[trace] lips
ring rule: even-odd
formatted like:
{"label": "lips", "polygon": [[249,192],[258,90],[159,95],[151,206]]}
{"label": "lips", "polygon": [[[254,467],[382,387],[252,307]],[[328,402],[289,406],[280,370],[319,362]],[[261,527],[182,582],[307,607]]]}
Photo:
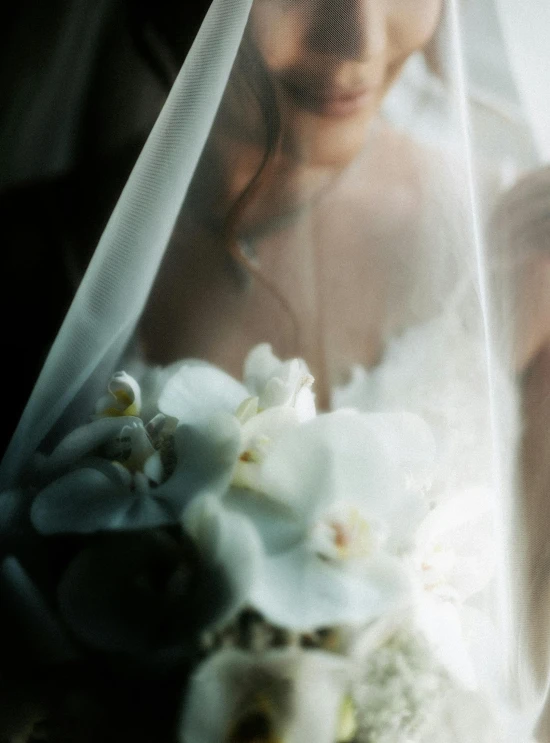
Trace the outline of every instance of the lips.
{"label": "lips", "polygon": [[283,80],[283,86],[295,104],[322,116],[344,117],[357,113],[370,104],[376,95],[379,86],[371,85],[366,85],[350,88],[339,87],[326,84],[321,81],[315,81],[305,85],[303,81]]}

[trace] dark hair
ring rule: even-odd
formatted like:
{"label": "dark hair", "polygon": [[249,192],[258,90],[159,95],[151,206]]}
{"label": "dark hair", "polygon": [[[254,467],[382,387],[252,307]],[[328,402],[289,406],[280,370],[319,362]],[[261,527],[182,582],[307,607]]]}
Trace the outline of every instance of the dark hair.
{"label": "dark hair", "polygon": [[228,245],[229,254],[237,264],[243,267],[247,273],[257,279],[276,300],[289,317],[292,326],[294,353],[300,355],[301,346],[298,320],[289,301],[280,291],[276,285],[261,269],[254,257],[245,252],[237,234],[247,208],[251,204],[271,175],[281,140],[282,128],[275,88],[261,57],[249,37],[245,36],[237,57],[234,71],[241,86],[240,94],[244,98],[250,96],[259,107],[264,127],[264,153],[260,164],[255,174],[230,208],[225,221],[224,230]]}
{"label": "dark hair", "polygon": [[[169,0],[163,0],[153,5],[150,0],[136,0],[127,7],[130,32],[137,51],[166,90],[170,89],[211,4],[211,0],[198,0],[192,7]],[[275,91],[269,73],[249,36],[245,35],[237,56],[232,75],[237,94],[245,106],[258,106],[264,124],[265,142],[264,156],[257,172],[229,210],[226,221],[226,229],[230,231],[236,228],[243,211],[253,198],[266,174],[268,164],[276,152],[279,143],[281,126]]]}
{"label": "dark hair", "polygon": [[[281,137],[281,122],[276,92],[268,70],[249,35],[245,32],[232,73],[232,81],[235,93],[245,108],[255,107],[259,109],[264,131],[264,154],[256,172],[230,207],[220,228],[227,251],[235,266],[243,268],[245,277],[255,277],[279,303],[291,320],[295,351],[299,353],[299,339],[297,319],[288,301],[269,278],[262,271],[258,263],[244,249],[239,237],[239,231],[246,211],[272,174]],[[212,1],[204,0],[194,5],[192,9],[182,4],[176,6],[168,0],[154,6],[147,0],[140,0],[132,7],[131,20],[132,37],[138,51],[167,90],[171,87]],[[242,271],[235,274],[242,277]]]}

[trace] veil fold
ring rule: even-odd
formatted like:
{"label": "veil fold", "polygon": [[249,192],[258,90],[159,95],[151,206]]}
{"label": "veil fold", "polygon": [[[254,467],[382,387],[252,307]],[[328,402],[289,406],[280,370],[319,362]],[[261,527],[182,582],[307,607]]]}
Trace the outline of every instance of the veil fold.
{"label": "veil fold", "polygon": [[154,128],[104,232],[95,254],[49,355],[2,463],[2,484],[8,486],[12,483],[25,459],[36,449],[78,392],[95,377],[94,372],[106,358],[108,369],[122,353],[141,313],[214,118],[240,42],[251,2],[231,3],[219,0],[214,3],[192,48],[170,96]]}

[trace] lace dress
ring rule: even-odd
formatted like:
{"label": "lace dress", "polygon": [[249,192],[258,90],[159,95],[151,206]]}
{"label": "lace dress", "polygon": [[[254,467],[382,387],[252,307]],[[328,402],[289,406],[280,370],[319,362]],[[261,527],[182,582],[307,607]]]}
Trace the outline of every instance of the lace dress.
{"label": "lace dress", "polygon": [[[457,608],[469,658],[482,680],[490,674],[491,656],[498,657],[499,649],[494,646],[487,652],[491,631],[488,625],[480,637],[474,627],[485,622],[486,592],[492,583],[487,575],[476,586],[476,580],[464,591],[460,583],[485,562],[495,560],[487,544],[491,534],[490,521],[473,514],[468,519],[467,508],[480,509],[488,516],[492,499],[496,494],[496,470],[501,467],[501,476],[511,476],[511,471],[502,472],[501,454],[515,451],[518,433],[518,393],[514,381],[494,359],[489,363],[482,329],[473,327],[464,316],[463,292],[458,292],[445,313],[412,327],[390,340],[381,363],[370,370],[355,365],[348,384],[333,390],[332,403],[334,408],[353,408],[367,412],[407,411],[417,414],[429,423],[436,440],[436,466],[426,494],[433,512],[453,506],[463,511],[450,551],[456,550],[457,563],[441,563],[442,572],[432,575],[429,555],[423,568],[426,572],[425,588],[439,599]],[[404,738],[408,741],[451,743],[474,740],[486,743],[508,740],[513,723],[494,710],[475,681],[469,689],[453,684],[446,689],[432,710],[426,708],[424,724]],[[386,741],[401,740],[402,730],[396,727],[392,734],[391,725],[376,740]],[[425,659],[433,653],[441,659],[436,637],[434,645],[424,647]],[[431,542],[430,533],[421,528],[418,538]],[[436,548],[443,555],[448,548],[444,537]],[[424,695],[436,700],[438,695],[426,687]],[[413,684],[422,684],[422,679],[413,675]],[[446,622],[444,613],[435,621]],[[362,691],[368,697],[367,683]],[[365,741],[371,740],[367,732]]]}

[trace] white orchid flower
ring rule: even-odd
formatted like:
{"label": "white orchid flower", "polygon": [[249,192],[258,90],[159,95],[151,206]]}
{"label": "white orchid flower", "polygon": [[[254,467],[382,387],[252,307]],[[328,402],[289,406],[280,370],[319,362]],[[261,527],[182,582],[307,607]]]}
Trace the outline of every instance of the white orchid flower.
{"label": "white orchid flower", "polygon": [[166,383],[159,397],[158,408],[163,414],[175,417],[181,422],[192,424],[206,420],[213,415],[222,411],[234,414],[241,425],[239,451],[233,481],[233,486],[258,491],[261,487],[259,472],[261,464],[274,442],[292,428],[315,416],[314,398],[311,389],[313,380],[305,363],[297,358],[283,363],[274,356],[269,345],[263,344],[254,348],[245,361],[245,385],[238,382],[228,374],[210,364],[194,361],[184,362]]}
{"label": "white orchid flower", "polygon": [[[412,428],[416,435],[415,459],[420,460],[422,447],[425,467],[433,459],[433,441],[429,429],[419,417],[407,414],[364,414],[343,410],[320,416],[291,430],[273,447],[262,468],[262,488],[269,497],[294,512],[310,531],[312,542],[326,560],[335,557],[348,559],[368,557],[385,545],[392,551],[409,542],[420,519],[426,511],[420,490],[411,476],[410,457],[401,447],[408,444]],[[400,435],[406,428],[406,436]]]}
{"label": "white orchid flower", "polygon": [[460,492],[445,500],[430,511],[416,532],[415,566],[425,591],[439,598],[461,603],[484,588],[490,581],[494,573],[496,557],[496,548],[490,491],[484,488],[471,488]]}
{"label": "white orchid flower", "polygon": [[265,459],[260,474],[263,499],[256,499],[255,509],[248,511],[248,502],[237,502],[237,494],[230,494],[228,500],[235,507],[244,509],[260,531],[268,552],[262,577],[253,593],[253,606],[275,624],[306,632],[316,627],[352,622],[359,623],[376,618],[405,598],[409,585],[405,568],[396,554],[411,541],[411,533],[425,511],[421,493],[411,484],[405,456],[398,446],[400,426],[410,430],[416,424],[418,441],[425,440],[427,461],[432,456],[433,443],[422,419],[406,415],[359,414],[351,411],[337,411],[317,418],[292,429],[279,439]]}
{"label": "white orchid flower", "polygon": [[[159,483],[151,479],[160,473],[154,458],[158,452],[148,457],[148,445],[143,437],[147,435],[140,419],[120,418],[99,419],[71,433],[52,454],[52,473],[63,463],[66,471],[38,493],[31,510],[31,519],[36,529],[43,534],[68,533],[92,533],[97,531],[141,529],[178,522],[183,510],[192,499],[204,493],[214,493],[221,496],[229,487],[238,449],[239,432],[236,418],[221,413],[201,426],[179,426],[173,436],[174,465],[168,476]],[[131,471],[121,463],[96,456],[86,457],[99,444],[109,445],[121,438],[120,446],[132,443],[132,435],[141,447],[141,461],[136,451],[136,463],[143,468]]]}
{"label": "white orchid flower", "polygon": [[181,364],[175,374],[168,379],[159,396],[158,408],[161,413],[177,418],[180,423],[192,424],[201,423],[220,412],[235,414],[242,402],[251,396],[249,391],[239,382],[222,370],[208,363],[191,360]]}
{"label": "white orchid flower", "polygon": [[348,692],[350,681],[350,664],[345,658],[314,650],[303,651],[294,648],[280,651],[271,651],[259,654],[230,649],[216,653],[199,666],[192,678],[183,712],[179,735],[179,743],[245,743],[252,740],[264,743],[303,743],[308,740],[317,743],[348,743],[353,732],[353,721],[349,716]]}
{"label": "white orchid flower", "polygon": [[249,353],[244,366],[244,379],[247,389],[254,395],[258,397],[260,410],[280,406],[291,407],[296,410],[300,421],[310,420],[316,415],[315,398],[312,388],[314,379],[304,361],[297,358],[283,362],[274,355],[270,344],[265,343],[257,346]]}
{"label": "white orchid flower", "polygon": [[236,418],[241,422],[239,455],[236,465],[232,482],[233,486],[258,491],[262,490],[261,468],[265,458],[276,441],[285,436],[287,432],[299,425],[299,419],[295,410],[289,407],[276,407],[265,410],[256,414],[250,415],[250,411],[256,407],[258,398],[248,398],[237,412]]}
{"label": "white orchid flower", "polygon": [[478,686],[476,670],[464,634],[460,613],[456,606],[450,602],[440,600],[433,596],[420,594],[413,603],[412,623],[424,636],[436,660],[459,685],[467,689],[475,690]]}
{"label": "white orchid flower", "polygon": [[257,491],[260,486],[258,474],[260,465],[275,440],[290,428],[299,424],[299,417],[291,406],[279,406],[260,411],[258,398],[250,396],[246,388],[224,372],[208,364],[184,363],[175,375],[169,380],[159,398],[159,408],[162,413],[176,417],[179,421],[193,425],[200,425],[222,411],[234,415],[239,424],[237,429],[238,443],[238,454],[236,458],[233,485]]}
{"label": "white orchid flower", "polygon": [[113,417],[100,417],[71,431],[57,446],[50,455],[40,460],[39,476],[46,481],[66,471],[85,457],[89,457],[104,447],[113,457],[118,456],[129,461],[130,469],[139,469],[155,451],[141,419],[134,416],[117,416]]}
{"label": "white orchid flower", "polygon": [[104,444],[103,454],[105,458],[114,462],[130,477],[139,473],[145,473],[149,468],[153,481],[157,484],[161,482],[163,472],[157,468],[152,469],[150,459],[155,457],[155,450],[142,421],[138,419],[129,422],[121,428],[118,434]]}
{"label": "white orchid flower", "polygon": [[298,359],[282,362],[274,356],[269,344],[261,344],[252,350],[245,361],[244,385],[222,370],[209,363],[193,360],[183,362],[166,382],[159,396],[158,409],[166,415],[174,416],[181,422],[194,423],[197,419],[202,420],[210,414],[221,411],[235,413],[246,400],[257,398],[248,409],[248,418],[255,405],[254,415],[271,408],[288,407],[295,410],[300,421],[315,417],[314,397],[311,388],[314,381],[304,361]]}
{"label": "white orchid flower", "polygon": [[413,562],[419,585],[415,607],[415,620],[441,663],[460,684],[467,688],[476,689],[479,675],[471,651],[467,628],[476,612],[472,607],[464,606],[464,602],[485,588],[494,574],[496,555],[492,520],[491,493],[483,488],[473,488],[458,493],[436,506],[426,517],[416,533],[416,549],[413,555]]}
{"label": "white orchid flower", "polygon": [[[84,457],[96,454],[101,449],[100,456],[114,463],[118,467],[122,478],[139,488],[147,472],[147,478],[156,484],[160,483],[164,475],[159,455],[156,451],[148,431],[140,417],[142,402],[140,386],[135,379],[124,371],[119,371],[112,376],[108,385],[108,393],[97,402],[94,415],[91,422],[76,429],[65,437],[50,456],[41,459],[37,468],[40,478],[47,480],[68,469]],[[153,427],[159,430],[162,426],[162,422],[157,419]]]}
{"label": "white orchid flower", "polygon": [[108,394],[101,398],[97,403],[95,412],[97,416],[105,417],[126,416],[139,416],[141,411],[141,392],[140,387],[135,379],[124,371],[119,371],[112,376],[108,386]]}

